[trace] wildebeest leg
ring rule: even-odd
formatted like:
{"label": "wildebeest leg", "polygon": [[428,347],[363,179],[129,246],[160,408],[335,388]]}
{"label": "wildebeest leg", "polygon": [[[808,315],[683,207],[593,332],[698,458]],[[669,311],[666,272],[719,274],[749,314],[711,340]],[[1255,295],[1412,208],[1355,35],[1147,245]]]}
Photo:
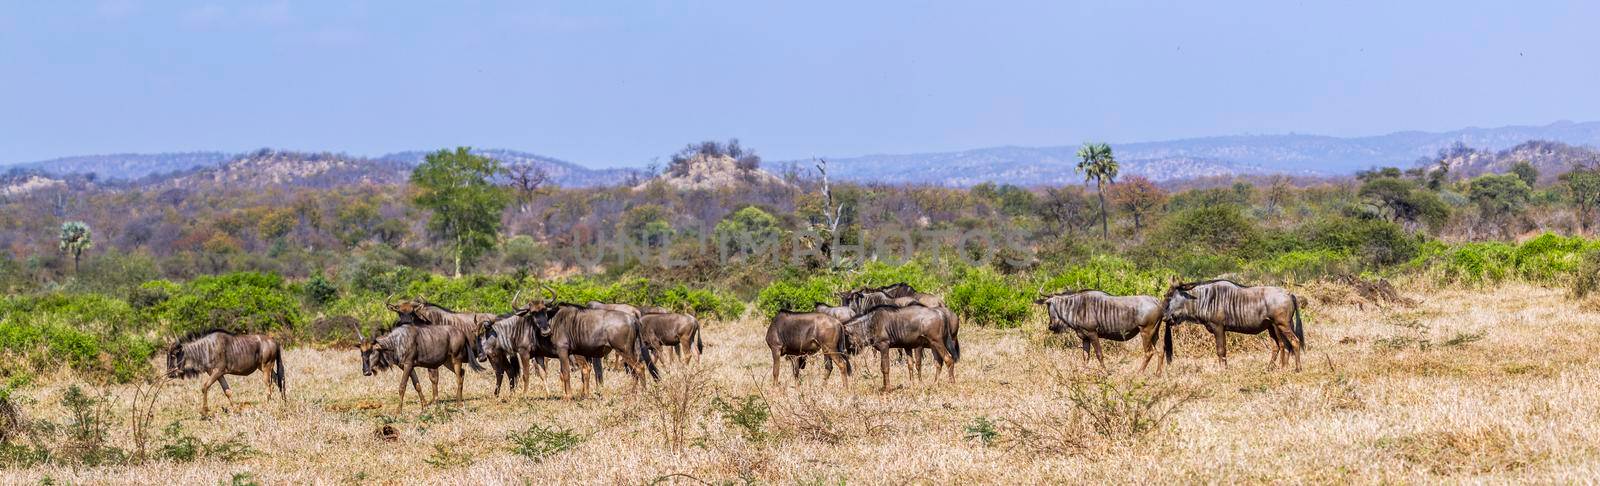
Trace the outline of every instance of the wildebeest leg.
{"label": "wildebeest leg", "polygon": [[1102,369],[1107,369],[1103,355],[1103,349],[1101,341],[1098,335],[1091,335],[1090,342],[1094,350],[1095,355]]}
{"label": "wildebeest leg", "polygon": [[560,368],[560,377],[562,382],[563,396],[563,400],[571,400],[570,374],[572,366],[569,353],[564,349],[558,349],[556,353]]}
{"label": "wildebeest leg", "polygon": [[791,363],[792,369],[792,373],[796,386],[800,385],[802,381],[801,376],[801,371],[804,364],[805,356],[797,356]]}
{"label": "wildebeest leg", "polygon": [[[952,384],[955,380],[955,360],[952,353],[941,340],[934,339],[929,341],[933,352],[937,355],[936,357],[943,360],[943,368],[948,370],[948,377]],[[935,381],[937,380],[937,372],[936,370]]]}
{"label": "wildebeest leg", "polygon": [[453,363],[452,366],[457,379],[457,403],[464,403],[464,379],[467,366],[461,363]]}
{"label": "wildebeest leg", "polygon": [[[1156,341],[1158,336],[1159,324],[1154,326],[1143,326],[1140,330],[1140,336],[1144,353],[1144,358],[1139,369],[1139,373],[1144,373],[1150,362],[1155,357]],[[1158,376],[1162,370],[1160,364],[1158,364]]]}
{"label": "wildebeest leg", "polygon": [[[426,395],[420,385],[420,380],[414,370],[409,373],[409,380],[419,399],[419,405],[426,405]],[[402,376],[401,387],[403,388],[407,379]]]}
{"label": "wildebeest leg", "polygon": [[1270,369],[1277,369],[1286,363],[1284,352],[1284,344],[1282,336],[1274,323],[1269,323],[1267,327],[1267,333],[1272,342],[1271,362]]}
{"label": "wildebeest leg", "polygon": [[1209,329],[1214,335],[1218,358],[1218,362],[1223,368],[1227,368],[1226,347],[1226,329],[1220,325],[1209,325]]}
{"label": "wildebeest leg", "polygon": [[406,391],[406,386],[408,378],[412,381],[413,385],[417,388],[417,394],[421,397],[425,397],[422,393],[420,386],[416,381],[412,366],[407,365],[403,367],[402,371],[399,375],[399,388],[397,406],[397,414],[403,411],[404,396]]}
{"label": "wildebeest leg", "polygon": [[236,410],[236,406],[231,392],[231,388],[227,382],[225,372],[218,380],[219,384],[220,384],[226,399],[228,403],[228,407],[224,408],[224,412],[227,412],[231,409]]}
{"label": "wildebeest leg", "polygon": [[431,390],[432,390],[430,403],[435,404],[438,402],[439,376],[439,372],[438,368],[432,368],[427,371],[431,382]]}
{"label": "wildebeest leg", "polygon": [[1301,353],[1304,345],[1299,341],[1298,336],[1293,333],[1292,320],[1285,319],[1283,324],[1277,326],[1278,332],[1283,338],[1283,343],[1285,348],[1283,360],[1286,366],[1291,353],[1293,357],[1295,370],[1297,372],[1301,371]]}
{"label": "wildebeest leg", "polygon": [[209,389],[212,385],[215,382],[222,378],[223,371],[219,369],[218,371],[215,371],[208,375],[206,380],[202,385],[201,390],[202,396],[201,417],[209,417],[208,402]]}
{"label": "wildebeest leg", "polygon": [[781,350],[777,347],[770,347],[772,359],[772,374],[771,372],[773,386],[777,386],[779,383],[779,370],[781,359]]}
{"label": "wildebeest leg", "polygon": [[886,346],[878,350],[880,351],[881,363],[880,370],[883,376],[882,379],[883,382],[881,390],[883,392],[888,392],[890,389],[890,353]]}
{"label": "wildebeest leg", "polygon": [[1080,344],[1084,354],[1084,365],[1087,366],[1091,357],[1092,345],[1090,336],[1079,330],[1078,335],[1080,339]]}

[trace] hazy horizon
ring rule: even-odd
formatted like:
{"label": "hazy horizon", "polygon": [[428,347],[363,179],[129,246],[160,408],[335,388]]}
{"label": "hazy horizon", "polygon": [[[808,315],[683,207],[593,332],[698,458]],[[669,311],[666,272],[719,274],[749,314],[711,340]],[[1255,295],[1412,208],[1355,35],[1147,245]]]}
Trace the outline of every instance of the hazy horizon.
{"label": "hazy horizon", "polygon": [[9,114],[0,124],[0,164],[28,162],[75,155],[185,151],[242,152],[264,147],[371,155],[461,145],[522,150],[595,168],[643,166],[695,140],[739,138],[769,159],[956,151],[997,146],[1058,146],[1093,140],[1127,143],[1248,134],[1306,134],[1348,137],[1600,119],[1599,66],[1587,60],[1600,35],[1586,20],[1600,17],[1600,4],[1548,1],[1533,5],[1432,3],[1332,5],[1229,4],[1073,4],[1014,2],[976,6],[915,3],[752,5],[735,2],[522,5],[487,1],[439,9],[417,4],[272,2],[252,4],[108,0],[81,4],[14,4],[0,12],[0,100]]}

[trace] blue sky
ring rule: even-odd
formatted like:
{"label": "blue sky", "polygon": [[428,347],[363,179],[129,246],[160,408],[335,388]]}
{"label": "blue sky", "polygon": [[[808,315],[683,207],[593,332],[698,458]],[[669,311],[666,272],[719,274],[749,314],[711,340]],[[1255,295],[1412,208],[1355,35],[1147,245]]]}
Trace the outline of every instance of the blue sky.
{"label": "blue sky", "polygon": [[6,2],[0,5],[0,163],[82,154],[192,150],[240,151],[268,147],[367,154],[462,145],[528,150],[593,166],[641,166],[697,139],[738,137],[770,160],[872,153],[931,152],[1001,145],[1065,145],[1087,140],[1136,141],[1248,133],[1307,133],[1348,135],[1600,119],[1599,2],[1087,2],[766,1],[398,2],[369,1],[153,2],[107,0],[96,2]]}

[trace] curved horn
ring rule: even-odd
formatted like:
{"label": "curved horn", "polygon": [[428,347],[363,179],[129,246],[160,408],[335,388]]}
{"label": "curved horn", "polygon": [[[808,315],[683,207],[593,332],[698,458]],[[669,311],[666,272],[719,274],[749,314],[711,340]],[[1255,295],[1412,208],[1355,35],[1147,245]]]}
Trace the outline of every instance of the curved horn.
{"label": "curved horn", "polygon": [[359,324],[355,323],[352,323],[352,327],[356,333],[358,337],[358,342],[365,342],[366,338],[360,329]]}
{"label": "curved horn", "polygon": [[391,293],[385,296],[384,302],[385,308],[391,308],[393,305],[393,300],[394,295],[395,294]]}
{"label": "curved horn", "polygon": [[514,311],[516,308],[517,302],[523,290],[519,289],[514,295],[510,302],[510,305]]}
{"label": "curved horn", "polygon": [[550,302],[555,302],[559,300],[558,294],[553,286],[543,285],[541,282],[541,286],[548,291],[550,296],[549,299]]}

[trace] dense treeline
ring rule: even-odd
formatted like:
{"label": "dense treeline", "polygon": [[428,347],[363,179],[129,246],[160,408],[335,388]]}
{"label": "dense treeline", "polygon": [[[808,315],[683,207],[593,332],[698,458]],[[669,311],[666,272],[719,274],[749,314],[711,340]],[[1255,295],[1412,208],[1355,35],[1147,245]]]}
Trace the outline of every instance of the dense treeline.
{"label": "dense treeline", "polygon": [[[66,351],[73,367],[124,380],[140,374],[157,345],[176,333],[213,326],[280,332],[290,341],[331,342],[347,337],[350,321],[371,325],[386,319],[381,300],[391,295],[423,296],[451,307],[505,312],[513,296],[539,279],[555,282],[564,298],[644,303],[688,310],[720,320],[831,301],[836,290],[902,281],[946,296],[952,309],[982,326],[1017,326],[1038,311],[1029,304],[1036,291],[1093,286],[1114,293],[1158,293],[1170,278],[1198,279],[1233,273],[1255,281],[1300,282],[1332,275],[1422,274],[1442,281],[1475,284],[1513,277],[1589,289],[1597,244],[1577,236],[1589,233],[1600,198],[1600,171],[1583,167],[1552,177],[1525,163],[1502,173],[1457,178],[1440,159],[1408,168],[1378,168],[1347,179],[1314,180],[1262,177],[1164,187],[1138,177],[1115,177],[1114,157],[1100,163],[1105,204],[1093,186],[1027,187],[988,183],[969,188],[829,183],[793,166],[781,174],[786,184],[685,191],[658,182],[586,190],[552,187],[531,167],[507,166],[460,151],[441,151],[414,173],[410,184],[191,190],[180,187],[106,187],[78,184],[7,195],[0,202],[0,274],[0,355],[9,373],[46,369],[45,354]],[[736,142],[695,144],[674,156],[671,171],[697,156],[740,158],[739,170],[759,170],[760,159]],[[63,224],[72,221],[88,227],[92,245],[68,251]],[[468,192],[440,192],[462,175],[444,169],[468,167],[483,181]],[[907,234],[918,250],[908,262],[880,243]],[[757,251],[762,237],[777,241],[779,253],[799,258],[765,258]],[[995,234],[993,240],[953,242],[930,234]],[[609,245],[631,257],[589,258]]]}

